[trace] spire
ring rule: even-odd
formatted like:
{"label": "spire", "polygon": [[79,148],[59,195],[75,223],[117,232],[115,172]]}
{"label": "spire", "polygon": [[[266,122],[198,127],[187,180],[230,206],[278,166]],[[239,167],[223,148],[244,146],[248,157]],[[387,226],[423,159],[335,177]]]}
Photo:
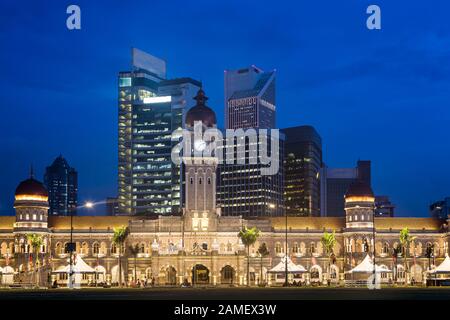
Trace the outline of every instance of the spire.
{"label": "spire", "polygon": [[208,100],[208,97],[205,96],[205,92],[201,89],[200,88],[197,94],[194,98],[197,101],[197,105],[200,106],[204,106],[206,101]]}

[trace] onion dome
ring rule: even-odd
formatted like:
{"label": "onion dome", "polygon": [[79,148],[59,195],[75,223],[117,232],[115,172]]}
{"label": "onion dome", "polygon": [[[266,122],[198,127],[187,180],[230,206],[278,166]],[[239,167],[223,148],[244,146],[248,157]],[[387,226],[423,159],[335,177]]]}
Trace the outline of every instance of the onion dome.
{"label": "onion dome", "polygon": [[203,126],[210,127],[214,127],[216,124],[216,117],[215,113],[212,109],[205,105],[205,102],[209,99],[205,96],[205,92],[201,89],[200,89],[197,94],[194,98],[197,102],[195,106],[190,109],[187,113],[185,122],[187,127],[194,127],[194,122],[198,121],[202,121]]}
{"label": "onion dome", "polygon": [[345,195],[346,198],[353,197],[372,197],[373,199],[374,195],[373,192],[370,186],[366,183],[360,180],[357,181],[351,184]]}
{"label": "onion dome", "polygon": [[39,181],[34,178],[33,169],[31,168],[30,174],[30,178],[23,181],[18,185],[15,192],[15,196],[31,196],[48,197],[48,192],[44,185]]}

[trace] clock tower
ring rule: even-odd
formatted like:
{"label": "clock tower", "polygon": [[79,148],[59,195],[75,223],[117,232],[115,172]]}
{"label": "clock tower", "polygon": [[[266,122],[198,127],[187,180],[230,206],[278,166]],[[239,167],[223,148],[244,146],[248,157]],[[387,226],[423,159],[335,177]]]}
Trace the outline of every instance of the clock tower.
{"label": "clock tower", "polygon": [[201,126],[202,134],[206,129],[216,128],[216,117],[214,111],[205,105],[207,98],[203,90],[199,89],[197,96],[193,99],[197,101],[196,105],[189,110],[186,115],[186,128],[191,131],[191,135],[193,143],[191,147],[194,152],[187,156],[183,157],[185,168],[185,206],[184,210],[185,226],[185,231],[203,232],[216,230],[217,226],[217,217],[219,213],[216,207],[216,172],[218,161],[214,154],[206,156],[203,155],[203,151],[208,147],[207,142],[198,137],[194,137],[194,127]]}

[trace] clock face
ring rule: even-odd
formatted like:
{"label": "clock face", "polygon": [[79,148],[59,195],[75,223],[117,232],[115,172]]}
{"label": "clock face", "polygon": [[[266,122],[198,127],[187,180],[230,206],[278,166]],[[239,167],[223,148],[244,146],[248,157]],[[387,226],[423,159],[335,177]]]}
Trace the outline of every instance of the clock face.
{"label": "clock face", "polygon": [[196,140],[194,143],[194,147],[196,151],[203,151],[206,147],[206,142],[202,140]]}

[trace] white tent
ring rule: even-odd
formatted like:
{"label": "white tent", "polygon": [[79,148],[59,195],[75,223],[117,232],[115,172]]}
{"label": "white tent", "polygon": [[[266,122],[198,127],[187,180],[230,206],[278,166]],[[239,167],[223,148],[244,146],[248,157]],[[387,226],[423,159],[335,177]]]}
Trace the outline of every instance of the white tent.
{"label": "white tent", "polygon": [[444,261],[437,267],[432,270],[428,271],[429,273],[440,274],[446,274],[450,273],[450,259],[448,255],[446,255],[446,257]]}
{"label": "white tent", "polygon": [[[86,264],[82,258],[78,256],[77,258],[76,256],[73,262],[72,269],[73,274],[74,273],[96,273],[95,269]],[[70,271],[70,264],[66,266],[58,268],[57,270],[53,271],[53,273],[69,273]]]}
{"label": "white tent", "polygon": [[303,266],[294,264],[289,257],[285,256],[284,256],[278,264],[270,270],[267,272],[272,273],[285,273],[286,271],[286,258],[287,260],[287,265],[288,273],[297,274],[307,272],[305,268]]}
{"label": "white tent", "polygon": [[1,281],[2,284],[10,284],[14,283],[14,270],[11,266],[7,266],[3,268],[2,267],[1,274],[2,274]]}
{"label": "white tent", "polygon": [[[372,273],[374,270],[374,264],[372,260],[369,255],[368,253],[361,263],[346,273]],[[386,272],[390,272],[391,271],[384,266],[381,266],[375,265],[375,272],[380,273]]]}

